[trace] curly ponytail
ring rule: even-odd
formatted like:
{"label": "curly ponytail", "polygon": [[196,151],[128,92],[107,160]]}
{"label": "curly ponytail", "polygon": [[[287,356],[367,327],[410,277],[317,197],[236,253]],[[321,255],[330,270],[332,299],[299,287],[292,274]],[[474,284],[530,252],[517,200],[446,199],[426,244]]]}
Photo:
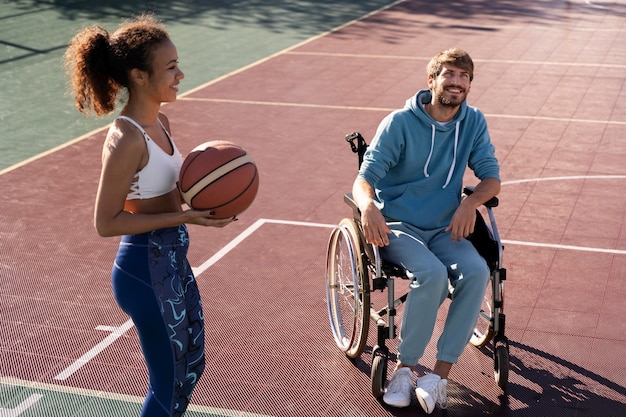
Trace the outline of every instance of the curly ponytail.
{"label": "curly ponytail", "polygon": [[145,14],[136,19],[125,23],[111,35],[102,26],[94,26],[83,29],[72,38],[65,53],[65,63],[70,81],[76,107],[81,113],[89,114],[92,109],[97,115],[108,114],[115,109],[117,97],[121,89],[128,88],[130,70],[137,68],[151,73],[151,53],[158,44],[169,36],[164,26],[151,15]]}

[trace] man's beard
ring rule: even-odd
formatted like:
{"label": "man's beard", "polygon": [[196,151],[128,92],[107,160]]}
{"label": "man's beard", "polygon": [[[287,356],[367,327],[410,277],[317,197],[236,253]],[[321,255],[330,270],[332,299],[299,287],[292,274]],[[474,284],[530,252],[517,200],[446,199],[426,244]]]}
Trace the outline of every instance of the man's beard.
{"label": "man's beard", "polygon": [[441,91],[437,92],[436,97],[439,103],[440,104],[445,107],[452,107],[450,108],[458,107],[466,98],[467,94],[465,94],[459,95],[459,99],[454,100],[454,101],[449,99],[444,96],[445,90],[446,89],[441,89]]}

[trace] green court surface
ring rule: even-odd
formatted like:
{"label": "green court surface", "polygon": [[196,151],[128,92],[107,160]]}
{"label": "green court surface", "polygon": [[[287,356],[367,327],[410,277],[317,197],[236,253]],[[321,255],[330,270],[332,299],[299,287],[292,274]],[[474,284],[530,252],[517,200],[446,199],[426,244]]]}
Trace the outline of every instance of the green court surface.
{"label": "green court surface", "polygon": [[[86,390],[15,380],[6,380],[0,377],[0,417],[39,417],[43,416],[84,417],[93,417],[95,412],[98,416],[114,417],[125,417],[133,415],[139,415],[143,398],[117,394]],[[185,417],[267,417],[262,415],[237,411],[190,405]]]}
{"label": "green court surface", "polygon": [[[429,0],[394,0],[162,1],[1,0],[0,7],[0,371],[0,417],[137,417],[149,382],[137,333],[114,299],[110,276],[119,238],[99,238],[93,226],[93,200],[99,174],[103,132],[109,118],[82,118],[67,95],[62,59],[68,40],[83,26],[101,23],[113,31],[122,20],[148,7],[155,10],[171,30],[185,75],[180,100],[164,109],[175,125],[176,144],[184,152],[206,139],[232,138],[249,150],[261,172],[262,188],[253,206],[233,224],[219,230],[190,229],[190,261],[205,301],[207,370],[195,390],[187,417],[314,417],[404,417],[423,415],[416,397],[408,408],[393,410],[372,396],[371,372],[379,336],[372,327],[362,356],[349,361],[337,347],[329,325],[324,282],[329,231],[352,211],[342,200],[355,178],[357,161],[343,137],[356,128],[371,140],[380,120],[426,81],[424,68],[435,51],[455,45],[471,51],[478,69],[470,103],[484,111],[502,168],[503,185],[497,214],[499,231],[506,248],[506,326],[510,350],[510,372],[505,392],[494,382],[494,343],[479,349],[470,346],[458,362],[448,384],[449,409],[435,411],[433,416],[553,417],[626,416],[625,362],[626,350],[626,201],[623,197],[626,151],[626,62],[626,3],[607,0],[517,1],[463,0],[449,3]],[[435,337],[417,368],[421,375],[436,362]],[[389,341],[389,373],[398,341]],[[436,322],[439,335],[446,320]]]}
{"label": "green court surface", "polygon": [[63,63],[63,55],[68,41],[82,27],[100,24],[111,32],[124,20],[146,10],[154,11],[166,24],[178,49],[181,67],[187,76],[181,85],[183,93],[355,19],[391,3],[387,0],[308,1],[304,0],[285,1],[237,0],[198,1],[184,0],[167,1],[163,0],[129,2],[117,0],[101,2],[84,0],[65,2],[50,0],[5,0],[0,6],[0,119],[2,126],[0,141],[0,171],[106,125],[112,117],[86,119],[78,114],[68,93]]}

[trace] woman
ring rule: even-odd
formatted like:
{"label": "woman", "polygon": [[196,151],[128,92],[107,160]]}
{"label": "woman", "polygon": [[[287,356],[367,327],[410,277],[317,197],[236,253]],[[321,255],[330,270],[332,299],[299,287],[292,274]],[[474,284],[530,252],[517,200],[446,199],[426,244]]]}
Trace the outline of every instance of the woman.
{"label": "woman", "polygon": [[85,28],[72,39],[65,55],[77,109],[86,114],[93,111],[100,116],[114,111],[120,93],[125,92],[125,105],[110,127],[103,147],[101,175],[95,203],[94,223],[97,231],[102,237],[122,235],[112,274],[113,291],[118,304],[132,319],[137,329],[150,380],[148,392],[141,413],[143,417],[180,416],[185,412],[193,389],[204,368],[204,338],[202,308],[197,285],[186,257],[189,241],[185,223],[222,227],[235,219],[213,220],[210,211],[183,210],[176,182],[183,159],[171,138],[169,120],[160,110],[162,103],[176,101],[179,84],[184,75],[179,68],[177,52],[164,26],[151,15],[143,15],[127,23],[111,34],[99,26]]}

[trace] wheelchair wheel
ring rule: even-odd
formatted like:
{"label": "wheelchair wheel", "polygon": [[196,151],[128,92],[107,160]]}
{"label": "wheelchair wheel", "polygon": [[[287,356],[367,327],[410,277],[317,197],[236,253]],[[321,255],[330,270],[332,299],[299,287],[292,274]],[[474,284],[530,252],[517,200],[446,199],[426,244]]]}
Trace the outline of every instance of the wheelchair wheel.
{"label": "wheelchair wheel", "polygon": [[493,326],[494,315],[493,302],[493,279],[491,279],[486,291],[473,335],[470,340],[470,343],[474,346],[481,348],[490,342],[494,335]]}
{"label": "wheelchair wheel", "polygon": [[495,347],[494,354],[494,378],[500,388],[504,389],[508,383],[509,369],[509,353],[507,347],[504,345],[499,345]]}
{"label": "wheelchair wheel", "polygon": [[339,348],[350,358],[356,358],[360,356],[366,346],[369,323],[370,302],[369,275],[363,264],[361,241],[358,226],[354,220],[346,218],[341,221],[338,227],[334,229],[330,237],[327,256],[326,277],[326,289],[329,318],[334,338]]}
{"label": "wheelchair wheel", "polygon": [[372,355],[371,380],[371,388],[373,396],[378,399],[384,395],[387,376],[388,352],[386,348],[380,348],[377,346],[372,350]]}

